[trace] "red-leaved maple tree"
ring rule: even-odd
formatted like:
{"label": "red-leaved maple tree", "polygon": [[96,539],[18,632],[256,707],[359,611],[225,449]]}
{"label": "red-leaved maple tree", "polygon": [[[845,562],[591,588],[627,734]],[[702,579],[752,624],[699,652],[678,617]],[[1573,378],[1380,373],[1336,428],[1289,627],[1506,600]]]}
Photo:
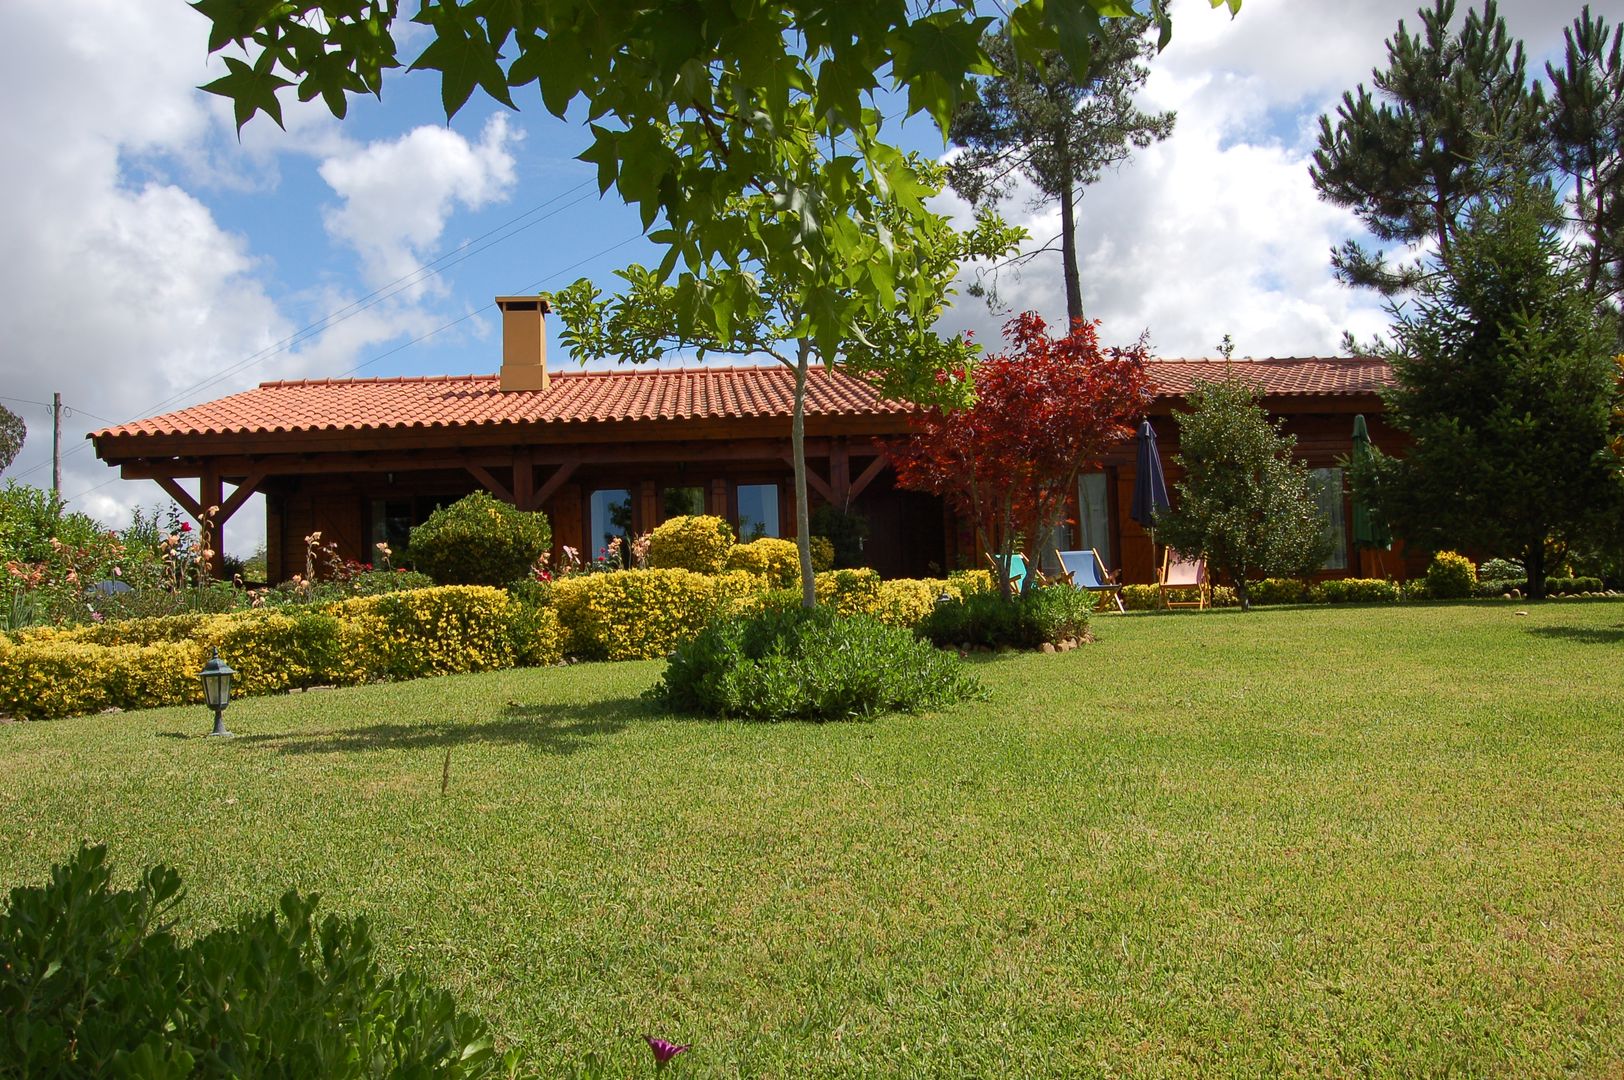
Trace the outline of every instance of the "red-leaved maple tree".
{"label": "red-leaved maple tree", "polygon": [[1007,560],[1022,539],[1022,552],[1033,566],[1034,547],[1063,516],[1080,472],[1098,465],[1108,451],[1130,437],[1150,398],[1144,365],[1148,352],[1143,341],[1129,348],[1100,348],[1096,323],[1077,321],[1065,337],[1051,337],[1041,316],[1029,311],[1010,320],[1003,329],[1009,350],[983,358],[967,373],[975,388],[975,405],[952,413],[933,409],[915,418],[911,437],[889,448],[900,486],[943,496],[957,513],[972,520],[982,551]]}

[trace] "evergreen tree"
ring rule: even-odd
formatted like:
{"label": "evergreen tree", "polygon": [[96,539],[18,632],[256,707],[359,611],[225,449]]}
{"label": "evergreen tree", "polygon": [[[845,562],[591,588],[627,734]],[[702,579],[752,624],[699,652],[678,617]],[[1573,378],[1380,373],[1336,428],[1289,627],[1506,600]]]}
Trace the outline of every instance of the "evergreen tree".
{"label": "evergreen tree", "polygon": [[[976,96],[961,105],[950,126],[949,139],[965,149],[949,166],[952,188],[979,208],[1004,198],[1019,177],[1031,182],[1039,193],[1038,205],[1058,203],[1062,220],[1060,239],[1069,323],[1084,319],[1076,231],[1076,210],[1084,188],[1096,182],[1104,170],[1124,163],[1133,152],[1170,136],[1176,119],[1175,112],[1145,113],[1133,101],[1149,74],[1145,61],[1155,50],[1147,17],[1122,17],[1105,22],[1084,70],[1079,73],[1058,53],[1045,54],[1039,66],[1020,59],[1006,25],[986,37],[982,46],[1003,73],[982,83]],[[1053,249],[1047,245],[1022,259]]]}
{"label": "evergreen tree", "polygon": [[1610,37],[1605,19],[1592,16],[1588,5],[1564,33],[1566,46],[1563,66],[1545,65],[1551,85],[1550,134],[1556,165],[1571,180],[1574,215],[1589,238],[1582,255],[1585,287],[1602,297],[1618,298],[1624,291],[1624,26],[1615,27]]}
{"label": "evergreen tree", "polygon": [[1269,576],[1306,576],[1322,566],[1332,547],[1317,503],[1315,483],[1305,464],[1291,460],[1295,439],[1269,420],[1252,387],[1236,377],[1217,382],[1198,382],[1189,396],[1193,411],[1179,416],[1179,451],[1174,460],[1186,474],[1176,485],[1175,507],[1156,521],[1157,537],[1179,552],[1203,555],[1213,569],[1232,579],[1242,609],[1249,609],[1248,579]]}
{"label": "evergreen tree", "polygon": [[[1494,0],[1486,0],[1482,12],[1469,11],[1458,34],[1451,29],[1455,0],[1436,0],[1431,10],[1420,10],[1421,32],[1411,34],[1403,21],[1387,44],[1388,69],[1372,71],[1373,93],[1362,84],[1344,95],[1334,119],[1322,115],[1311,177],[1322,198],[1352,210],[1379,242],[1407,245],[1429,242],[1446,259],[1468,212],[1484,198],[1504,186],[1506,176],[1538,173],[1544,164],[1543,101],[1540,89],[1528,83],[1523,45],[1511,38]],[[1385,255],[1351,239],[1332,252],[1332,264],[1341,281],[1390,295],[1417,286],[1423,273],[1420,264],[1390,265]]]}
{"label": "evergreen tree", "polygon": [[1385,396],[1389,420],[1414,442],[1402,460],[1375,454],[1370,469],[1354,479],[1371,493],[1394,531],[1410,543],[1434,550],[1452,548],[1519,556],[1527,569],[1531,596],[1543,594],[1546,542],[1581,540],[1624,506],[1616,459],[1608,449],[1615,378],[1612,329],[1583,285],[1583,270],[1561,236],[1562,216],[1556,196],[1548,187],[1523,185],[1508,197],[1478,206],[1408,308],[1393,307],[1395,344],[1389,351],[1396,384]]}

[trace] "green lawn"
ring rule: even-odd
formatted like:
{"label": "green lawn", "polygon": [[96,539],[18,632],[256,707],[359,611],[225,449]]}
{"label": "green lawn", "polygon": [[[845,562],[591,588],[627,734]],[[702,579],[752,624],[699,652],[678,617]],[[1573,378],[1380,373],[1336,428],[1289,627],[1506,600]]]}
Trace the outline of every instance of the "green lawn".
{"label": "green lawn", "polygon": [[987,657],[978,665],[991,699],[943,714],[836,725],[745,726],[662,716],[638,700],[659,664],[586,665],[240,701],[226,715],[236,741],[203,740],[211,719],[201,707],[0,727],[0,888],[37,880],[82,837],[108,842],[126,880],[146,861],[167,860],[187,877],[189,926],[202,929],[291,885],[324,893],[327,908],[372,915],[388,961],[424,968],[556,1075],[597,1054],[611,1076],[647,1071],[644,1031],[696,1044],[672,1069],[687,1075],[1618,1076],[1624,1067],[1624,602],[1568,601],[1100,617],[1097,643],[1069,654]]}

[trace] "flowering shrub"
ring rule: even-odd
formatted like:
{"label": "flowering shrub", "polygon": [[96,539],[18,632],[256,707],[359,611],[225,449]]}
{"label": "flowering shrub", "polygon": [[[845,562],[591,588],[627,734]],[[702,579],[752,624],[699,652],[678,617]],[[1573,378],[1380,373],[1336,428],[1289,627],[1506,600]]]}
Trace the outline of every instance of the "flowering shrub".
{"label": "flowering shrub", "polygon": [[1452,551],[1436,553],[1425,575],[1427,594],[1434,599],[1460,599],[1470,597],[1477,576],[1474,564],[1464,556]]}
{"label": "flowering shrub", "polygon": [[957,659],[938,651],[899,628],[887,626],[867,616],[841,616],[826,608],[768,608],[754,614],[721,619],[675,651],[659,684],[648,695],[668,707],[718,717],[769,721],[849,719],[887,711],[917,711],[945,706],[979,694],[980,686]]}
{"label": "flowering shrub", "polygon": [[815,576],[816,601],[819,605],[830,607],[841,615],[852,615],[873,612],[879,603],[881,578],[872,568],[831,570]]}
{"label": "flowering shrub", "polygon": [[649,535],[648,565],[660,569],[682,569],[704,574],[714,574],[723,570],[735,540],[732,527],[722,518],[708,515],[674,517],[664,522]]}
{"label": "flowering shrub", "polygon": [[1303,581],[1293,578],[1272,577],[1248,583],[1248,594],[1250,602],[1255,605],[1290,604],[1300,604],[1310,601],[1310,591]]}
{"label": "flowering shrub", "polygon": [[551,528],[544,514],[537,512],[524,512],[479,490],[446,507],[436,509],[424,524],[411,529],[410,556],[416,567],[441,585],[476,585],[499,586],[531,576],[540,556],[551,547]]}
{"label": "flowering shrub", "polygon": [[1309,590],[1309,601],[1315,603],[1391,603],[1399,600],[1399,588],[1392,580],[1348,578],[1327,580],[1316,584]]}
{"label": "flowering shrub", "polygon": [[645,659],[665,656],[679,644],[692,639],[713,616],[733,609],[765,589],[765,581],[754,574],[736,571],[711,576],[684,569],[653,569],[569,577],[553,583],[551,597],[565,636],[566,653],[586,659]]}
{"label": "flowering shrub", "polygon": [[872,606],[866,613],[889,625],[912,629],[929,615],[944,592],[955,600],[962,600],[962,594],[942,580],[893,579],[883,581],[880,585]]}
{"label": "flowering shrub", "polygon": [[773,588],[787,588],[798,584],[800,575],[799,550],[794,542],[778,538],[764,537],[751,542],[735,546],[728,552],[725,565],[727,569],[745,571],[764,577]]}
{"label": "flowering shrub", "polygon": [[79,715],[113,706],[135,708],[201,701],[197,671],[214,648],[239,672],[235,685],[245,694],[271,693],[295,687],[407,678],[559,662],[562,638],[556,613],[488,587],[464,586],[434,588],[357,598],[332,605],[134,620],[71,629],[41,628],[0,639],[0,712],[29,719]]}

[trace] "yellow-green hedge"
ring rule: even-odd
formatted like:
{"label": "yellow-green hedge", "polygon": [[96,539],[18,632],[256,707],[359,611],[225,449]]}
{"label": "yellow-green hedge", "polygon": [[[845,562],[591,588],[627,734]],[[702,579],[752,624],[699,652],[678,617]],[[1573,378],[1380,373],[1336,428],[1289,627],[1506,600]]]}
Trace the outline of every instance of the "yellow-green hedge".
{"label": "yellow-green hedge", "polygon": [[648,562],[650,567],[660,569],[681,569],[704,574],[714,574],[723,570],[735,540],[732,528],[723,518],[707,515],[672,517],[654,529],[649,538]]}
{"label": "yellow-green hedge", "polygon": [[579,658],[617,660],[665,657],[678,645],[693,639],[714,614],[735,608],[767,587],[764,578],[742,571],[708,575],[682,569],[650,569],[572,576],[554,583],[551,597],[564,633],[565,652]]}
{"label": "yellow-green hedge", "polygon": [[800,572],[799,550],[795,542],[778,538],[764,537],[748,543],[736,545],[726,556],[726,569],[733,571],[744,571],[766,578],[771,588],[788,588],[798,584]]}
{"label": "yellow-green hedge", "polygon": [[878,605],[881,579],[878,573],[870,568],[831,570],[815,575],[816,600],[819,605],[833,607],[840,615],[871,613]]}
{"label": "yellow-green hedge", "polygon": [[160,642],[150,645],[105,646],[73,641],[30,641],[18,644],[0,640],[0,711],[21,719],[43,719],[98,712],[111,707],[130,709],[202,701],[201,684],[196,675],[201,666],[200,648],[192,642]]}
{"label": "yellow-green hedge", "polygon": [[217,615],[135,620],[69,630],[20,634],[18,644],[0,638],[0,712],[31,719],[85,714],[110,707],[135,708],[201,701],[198,670],[214,648],[237,672],[235,693],[255,695],[314,685],[344,684],[557,663],[562,657],[562,636],[556,611],[524,604],[500,589],[478,586],[446,586],[353,599],[323,608],[286,608]]}
{"label": "yellow-green hedge", "polygon": [[956,599],[963,599],[963,591],[957,586],[940,579],[894,579],[881,582],[873,607],[868,613],[888,624],[910,628],[917,626],[934,608],[940,596],[945,592]]}

